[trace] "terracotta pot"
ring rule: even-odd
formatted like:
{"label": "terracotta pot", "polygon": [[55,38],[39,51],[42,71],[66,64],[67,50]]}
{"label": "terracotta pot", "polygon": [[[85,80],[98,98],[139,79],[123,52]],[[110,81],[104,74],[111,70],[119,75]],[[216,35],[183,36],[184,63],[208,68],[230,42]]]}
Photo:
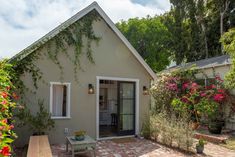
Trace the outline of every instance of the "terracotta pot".
{"label": "terracotta pot", "polygon": [[200,125],[199,122],[193,122],[191,126],[193,130],[196,130],[199,126]]}

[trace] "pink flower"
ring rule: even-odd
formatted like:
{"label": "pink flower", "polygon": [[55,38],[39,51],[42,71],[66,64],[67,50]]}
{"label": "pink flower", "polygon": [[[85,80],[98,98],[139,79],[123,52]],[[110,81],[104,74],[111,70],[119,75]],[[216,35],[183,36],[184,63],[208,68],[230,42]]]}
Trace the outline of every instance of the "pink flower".
{"label": "pink flower", "polygon": [[178,89],[178,88],[176,83],[168,83],[167,86],[168,89],[173,91],[177,91]]}
{"label": "pink flower", "polygon": [[193,88],[197,88],[198,86],[198,84],[194,82],[194,83],[191,84],[192,89]]}
{"label": "pink flower", "polygon": [[10,129],[13,129],[14,127],[14,125],[10,125]]}
{"label": "pink flower", "polygon": [[205,92],[201,92],[200,95],[201,97],[205,97],[207,94]]}
{"label": "pink flower", "polygon": [[214,101],[218,102],[222,102],[224,99],[226,97],[222,94],[219,93],[215,94],[213,98],[214,100]]}
{"label": "pink flower", "polygon": [[219,75],[218,75],[214,78],[218,81],[223,82],[223,81]]}
{"label": "pink flower", "polygon": [[4,105],[8,103],[6,102],[8,101],[4,100],[0,103]]}
{"label": "pink flower", "polygon": [[211,89],[215,89],[216,87],[216,85],[212,84],[211,87]]}

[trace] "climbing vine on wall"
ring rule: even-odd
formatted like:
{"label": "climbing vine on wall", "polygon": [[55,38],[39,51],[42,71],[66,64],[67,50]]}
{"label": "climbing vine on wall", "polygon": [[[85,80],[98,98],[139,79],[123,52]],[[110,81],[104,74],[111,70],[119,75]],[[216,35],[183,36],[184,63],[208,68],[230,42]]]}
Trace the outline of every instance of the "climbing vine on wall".
{"label": "climbing vine on wall", "polygon": [[[55,30],[60,32],[55,36],[47,38],[44,38],[37,43],[29,49],[24,50],[24,52],[15,57],[11,62],[14,63],[14,67],[17,73],[15,79],[16,85],[20,89],[25,87],[22,81],[19,79],[22,74],[27,73],[31,74],[34,86],[37,90],[38,86],[37,81],[42,79],[43,74],[40,70],[40,68],[35,65],[35,61],[42,55],[39,51],[44,47],[46,47],[46,54],[51,61],[57,65],[61,72],[61,79],[63,79],[63,66],[60,62],[58,56],[62,54],[66,56],[74,65],[74,75],[76,82],[78,79],[78,69],[81,69],[80,59],[81,53],[85,53],[87,58],[91,63],[95,63],[92,53],[91,45],[93,41],[94,42],[98,43],[101,38],[95,35],[92,25],[94,21],[100,20],[101,18],[97,12],[97,11],[93,10],[85,16],[80,19],[71,25],[65,26],[60,30]],[[73,48],[73,54],[69,53],[68,50],[69,46]],[[66,25],[66,22],[63,24]]]}

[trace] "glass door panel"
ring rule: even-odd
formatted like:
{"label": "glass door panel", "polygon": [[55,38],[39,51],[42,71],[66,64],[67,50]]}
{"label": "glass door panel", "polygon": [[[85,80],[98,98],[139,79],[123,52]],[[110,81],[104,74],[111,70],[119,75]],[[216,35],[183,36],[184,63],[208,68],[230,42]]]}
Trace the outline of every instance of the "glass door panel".
{"label": "glass door panel", "polygon": [[118,104],[118,120],[119,118],[118,129],[119,135],[131,135],[135,133],[135,83],[133,82],[118,82]]}

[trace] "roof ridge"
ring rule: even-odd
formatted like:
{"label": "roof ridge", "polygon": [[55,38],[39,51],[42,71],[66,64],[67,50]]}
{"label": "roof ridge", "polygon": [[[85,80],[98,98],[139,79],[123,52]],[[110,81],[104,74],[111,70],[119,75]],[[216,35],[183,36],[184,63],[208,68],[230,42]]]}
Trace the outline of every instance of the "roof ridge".
{"label": "roof ridge", "polygon": [[96,1],[95,1],[74,15],[70,18],[65,21],[40,38],[24,49],[15,55],[10,59],[10,62],[17,58],[18,56],[20,61],[22,59],[36,50],[42,45],[44,44],[49,40],[54,37],[64,29],[66,28],[75,22],[80,19],[91,11],[95,9],[100,15],[106,23],[110,26],[113,31],[121,40],[127,47],[145,69],[150,75],[154,80],[156,78],[156,74],[153,71],[140,55],[135,49],[129,42],[125,37],[118,29],[112,21],[102,9],[98,4]]}

